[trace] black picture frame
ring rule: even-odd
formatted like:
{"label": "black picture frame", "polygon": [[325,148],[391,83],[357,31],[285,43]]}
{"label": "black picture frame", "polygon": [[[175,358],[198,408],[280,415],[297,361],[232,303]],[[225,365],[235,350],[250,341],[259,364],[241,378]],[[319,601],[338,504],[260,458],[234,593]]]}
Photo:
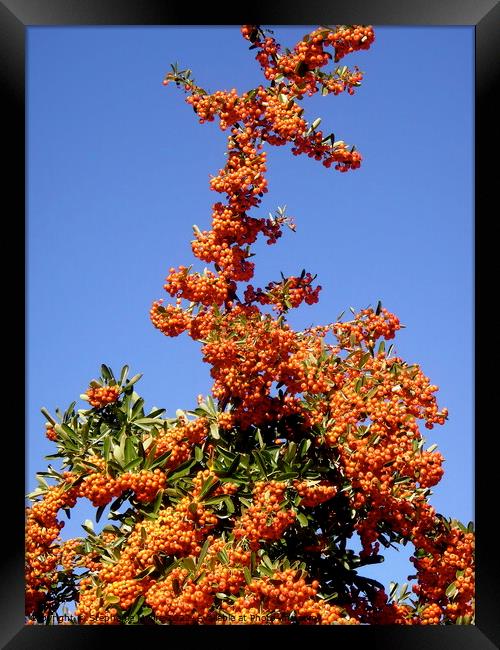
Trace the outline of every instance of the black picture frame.
{"label": "black picture frame", "polygon": [[[367,644],[370,648],[489,649],[500,647],[500,598],[497,551],[493,528],[496,510],[494,501],[498,456],[495,452],[494,408],[496,403],[495,370],[493,357],[496,329],[490,311],[493,300],[486,301],[486,287],[493,270],[487,266],[498,257],[488,218],[499,212],[494,197],[497,164],[493,156],[498,150],[498,106],[493,100],[500,76],[498,29],[500,25],[500,5],[498,0],[435,0],[431,2],[404,0],[360,0],[320,1],[292,6],[277,2],[250,12],[239,12],[237,4],[223,13],[218,5],[208,4],[195,10],[180,3],[168,3],[155,0],[0,0],[0,80],[7,97],[2,106],[4,135],[8,145],[3,179],[4,195],[11,199],[10,210],[4,215],[3,238],[9,253],[15,241],[23,251],[25,199],[25,36],[28,27],[38,25],[140,25],[239,24],[243,22],[258,22],[265,25],[300,24],[447,25],[467,25],[475,27],[476,55],[475,155],[476,159],[475,192],[476,223],[475,228],[475,302],[482,310],[476,309],[476,375],[482,378],[476,394],[476,460],[475,511],[477,534],[477,613],[475,626],[432,626],[428,627],[372,626],[321,628],[257,626],[235,627],[190,627],[162,626],[113,627],[101,626],[24,626],[24,481],[19,459],[25,458],[25,445],[18,421],[9,422],[4,411],[4,434],[8,441],[7,459],[17,459],[2,505],[4,539],[8,539],[8,546],[1,556],[0,609],[0,640],[4,648],[73,648],[135,642],[148,643],[147,635],[174,645],[195,643],[244,641],[248,644],[286,642],[315,644],[321,642]],[[16,277],[18,281],[4,283],[4,303],[9,313],[26,316],[23,297],[24,262],[22,253],[9,263],[8,277]],[[20,345],[3,383],[10,387],[5,404],[14,385],[16,394],[21,393],[25,341],[20,336]],[[484,412],[494,416],[488,429]]]}

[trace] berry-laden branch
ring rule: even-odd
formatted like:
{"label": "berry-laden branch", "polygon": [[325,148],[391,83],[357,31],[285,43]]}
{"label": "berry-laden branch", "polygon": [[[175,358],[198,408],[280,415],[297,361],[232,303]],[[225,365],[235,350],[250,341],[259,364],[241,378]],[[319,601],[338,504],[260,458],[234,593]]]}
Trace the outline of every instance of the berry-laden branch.
{"label": "berry-laden branch", "polygon": [[[195,409],[166,419],[163,408],[146,413],[143,400],[134,390],[140,374],[129,380],[126,366],[117,378],[106,365],[83,396],[90,408],[75,410],[75,403],[54,418],[46,409],[47,437],[55,443],[62,468],[41,473],[27,513],[26,611],[28,623],[48,623],[72,604],[76,607],[65,621],[87,624],[462,624],[474,622],[474,535],[472,527],[436,513],[428,500],[442,476],[442,457],[433,444],[426,449],[420,425],[444,424],[448,411],[438,407],[433,386],[418,365],[405,363],[387,343],[402,326],[398,318],[380,305],[353,313],[353,319],[296,331],[287,324],[288,310],[317,302],[320,289],[310,272],[269,282],[264,289],[249,284],[254,272],[251,248],[259,235],[276,244],[284,225],[296,228],[283,209],[268,217],[249,216],[267,191],[265,146],[291,144],[293,155],[303,154],[341,171],[358,168],[361,154],[318,130],[319,120],[306,123],[300,103],[306,95],[353,93],[363,75],[344,66],[325,73],[322,69],[354,51],[371,47],[374,29],[364,26],[319,27],[286,52],[260,26],[244,25],[241,32],[255,51],[267,83],[239,95],[234,91],[209,94],[195,83],[190,72],[173,68],[164,80],[183,87],[200,122],[219,120],[221,129],[229,131],[226,166],[209,183],[225,199],[213,205],[211,230],[194,229],[193,254],[214,267],[199,273],[186,266],[171,270],[164,288],[176,302],[163,306],[159,300],[151,309],[152,324],[169,337],[185,332],[202,344],[203,359],[211,366],[212,396],[200,396]],[[384,561],[380,549],[409,542],[414,546],[412,587],[382,584],[362,575],[364,566]],[[106,511],[110,523],[97,532],[90,520],[83,523],[84,537],[62,541],[59,511],[73,508],[78,499],[87,499],[96,509],[96,523]],[[358,535],[361,551],[350,541]]]}
{"label": "berry-laden branch", "polygon": [[[273,245],[281,235],[283,224],[291,225],[283,210],[279,209],[275,218],[250,217],[248,211],[259,206],[263,195],[267,192],[265,143],[275,145],[291,144],[294,155],[303,153],[341,171],[358,168],[361,160],[359,152],[317,129],[320,120],[306,123],[299,101],[321,90],[323,94],[351,91],[360,84],[362,74],[356,69],[353,73],[345,66],[327,74],[320,71],[333,58],[337,61],[350,52],[369,47],[375,37],[371,27],[353,27],[321,28],[306,36],[291,52],[279,55],[280,46],[258,26],[243,26],[242,34],[258,51],[257,58],[269,83],[239,95],[236,91],[208,93],[193,81],[190,70],[182,71],[173,66],[163,83],[175,82],[189,93],[187,98],[202,123],[219,118],[221,130],[229,130],[226,166],[209,182],[213,190],[225,195],[226,203],[218,202],[213,206],[211,231],[201,231],[196,226],[192,249],[198,259],[215,265],[215,272],[207,269],[201,274],[183,266],[171,270],[164,288],[177,302],[164,308],[160,301],[154,303],[151,312],[152,324],[170,337],[186,331],[196,340],[209,340],[203,347],[204,359],[213,366],[212,374],[216,380],[213,392],[222,404],[233,403],[235,422],[241,414],[243,426],[261,423],[262,417],[275,418],[277,406],[283,416],[297,408],[296,391],[288,387],[286,408],[270,396],[273,382],[287,383],[286,374],[298,380],[286,366],[291,356],[308,344],[310,337],[304,337],[302,342],[285,326],[284,312],[305,302],[311,304],[317,301],[321,287],[312,288],[312,276],[304,271],[300,277],[283,278],[281,282],[271,282],[264,291],[249,284],[244,291],[244,303],[237,296],[237,283],[250,281],[254,275],[251,247],[260,233]],[[283,315],[279,321],[265,315],[255,306],[271,304]],[[276,343],[275,351],[266,367],[262,363],[272,342]],[[239,353],[235,354],[235,336],[240,337]],[[187,309],[181,306],[183,299],[189,301]]]}

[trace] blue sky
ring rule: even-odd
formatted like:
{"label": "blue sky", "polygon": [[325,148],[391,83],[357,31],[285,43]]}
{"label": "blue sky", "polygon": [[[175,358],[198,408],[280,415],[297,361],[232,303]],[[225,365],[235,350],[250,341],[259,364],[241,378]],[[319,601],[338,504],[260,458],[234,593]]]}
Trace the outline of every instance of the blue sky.
{"label": "blue sky", "polygon": [[[137,388],[149,407],[193,408],[197,394],[209,392],[210,378],[197,344],[183,336],[169,340],[152,327],[147,314],[152,301],[166,296],[162,288],[169,267],[194,262],[190,249],[193,223],[208,228],[212,203],[219,199],[208,187],[209,176],[224,166],[225,136],[215,123],[200,125],[180,90],[160,84],[172,61],[192,69],[198,83],[209,91],[236,88],[240,93],[261,83],[260,68],[237,27],[32,27],[28,29],[27,354],[27,491],[35,486],[34,474],[47,466],[43,456],[54,451],[44,434],[44,420],[39,407],[64,408],[84,391],[103,362],[118,370],[127,362],[133,373],[145,373]],[[439,512],[468,521],[473,519],[473,64],[474,31],[472,27],[375,27],[376,40],[371,49],[345,58],[342,63],[359,66],[366,76],[356,95],[304,99],[305,117],[322,117],[322,129],[359,148],[364,158],[361,169],[343,175],[306,157],[293,157],[288,148],[268,148],[269,193],[264,196],[261,215],[285,204],[297,223],[297,233],[287,232],[275,246],[255,245],[256,282],[259,286],[285,275],[311,271],[323,287],[318,305],[303,308],[290,319],[295,327],[331,322],[351,305],[358,310],[379,300],[407,326],[396,337],[396,352],[410,363],[417,362],[439,388],[439,403],[451,412],[446,426],[424,431],[430,444],[436,441],[445,458],[445,475],[431,500]],[[412,569],[404,554],[391,554],[386,563],[364,572],[383,581],[404,579]],[[276,38],[285,46],[292,46],[309,27],[273,26]],[[64,529],[70,534],[79,535],[78,515]],[[76,513],[88,516],[88,509],[80,505]]]}

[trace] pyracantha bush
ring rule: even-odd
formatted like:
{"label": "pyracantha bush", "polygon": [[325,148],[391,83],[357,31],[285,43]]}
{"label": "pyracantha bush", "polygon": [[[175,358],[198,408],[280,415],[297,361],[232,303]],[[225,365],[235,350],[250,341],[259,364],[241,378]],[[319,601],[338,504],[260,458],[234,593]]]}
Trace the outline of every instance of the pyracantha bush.
{"label": "pyracantha bush", "polygon": [[[442,456],[433,445],[426,450],[421,428],[445,423],[447,412],[436,403],[436,388],[417,365],[404,362],[387,344],[401,327],[399,319],[380,305],[354,313],[351,318],[297,332],[286,322],[289,310],[317,302],[320,287],[309,272],[276,280],[261,288],[250,284],[255,270],[250,246],[262,235],[270,245],[278,242],[284,226],[296,227],[282,209],[267,217],[251,216],[267,191],[265,147],[290,144],[294,155],[304,154],[342,172],[358,168],[362,155],[305,120],[302,98],[315,94],[353,93],[363,80],[361,71],[336,64],[350,52],[371,47],[375,33],[370,26],[320,27],[304,37],[293,49],[283,52],[274,37],[256,25],[244,25],[241,32],[255,50],[266,81],[241,95],[236,90],[208,93],[196,84],[189,72],[172,67],[163,84],[173,83],[187,91],[187,100],[201,123],[217,120],[227,134],[227,162],[209,184],[222,198],[213,205],[211,229],[202,231],[194,226],[193,255],[214,268],[199,272],[185,266],[170,270],[164,287],[173,302],[154,302],[150,314],[153,325],[170,338],[184,332],[198,342],[213,379],[212,392],[190,411],[178,411],[175,418],[165,418],[163,408],[145,412],[143,399],[134,391],[140,374],[128,380],[126,366],[117,378],[106,365],[83,396],[90,408],[75,410],[75,402],[56,418],[45,411],[48,438],[55,443],[62,467],[39,474],[40,487],[29,497],[26,544],[26,621],[45,623],[71,602],[76,621],[85,624],[382,624],[423,625],[473,622],[474,609],[473,529],[439,515],[429,503],[430,490],[442,479]],[[411,591],[392,583],[389,594],[378,581],[362,576],[364,566],[383,561],[381,548],[412,543],[415,584]],[[87,520],[82,538],[61,540],[61,511],[67,511],[83,498],[95,506],[97,522],[105,511],[110,522],[98,533]],[[361,551],[348,547],[357,534]]]}

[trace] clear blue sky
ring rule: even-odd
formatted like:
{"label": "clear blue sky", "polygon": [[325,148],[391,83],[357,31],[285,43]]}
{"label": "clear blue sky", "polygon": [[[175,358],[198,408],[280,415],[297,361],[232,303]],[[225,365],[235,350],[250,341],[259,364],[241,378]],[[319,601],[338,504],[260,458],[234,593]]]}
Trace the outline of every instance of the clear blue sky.
{"label": "clear blue sky", "polygon": [[[34,473],[45,468],[44,455],[54,450],[45,436],[40,406],[65,408],[85,390],[103,362],[117,369],[129,363],[132,373],[145,373],[137,389],[150,407],[193,408],[197,394],[210,391],[208,368],[201,360],[198,345],[185,336],[168,340],[150,325],[148,311],[152,301],[165,296],[162,286],[169,267],[194,262],[190,249],[193,223],[208,228],[212,203],[219,199],[208,187],[209,175],[224,165],[225,136],[215,123],[200,125],[180,90],[160,84],[172,61],[192,69],[199,84],[208,90],[236,88],[241,93],[262,81],[259,67],[237,27],[68,28],[28,27],[28,170],[27,491],[35,487]],[[439,388],[439,404],[450,409],[447,425],[426,432],[429,443],[436,442],[445,457],[445,475],[431,500],[440,513],[467,521],[473,519],[473,27],[375,27],[376,41],[370,50],[344,58],[345,65],[359,65],[366,77],[355,95],[315,97],[303,101],[308,118],[322,117],[322,129],[359,148],[365,158],[360,170],[341,174],[306,157],[292,157],[288,148],[268,148],[269,191],[261,207],[264,214],[285,203],[298,224],[296,234],[288,230],[276,246],[256,245],[257,285],[305,269],[317,274],[323,288],[318,305],[304,308],[291,319],[296,327],[330,322],[351,305],[359,310],[380,300],[407,325],[396,338],[396,352],[410,363],[417,362]],[[364,572],[383,581],[402,580],[413,571],[405,553],[391,554],[385,563]],[[290,47],[310,29],[302,27],[274,27],[278,42]],[[70,534],[80,535],[77,516],[64,529]],[[88,516],[88,508],[81,505],[74,515]]]}

